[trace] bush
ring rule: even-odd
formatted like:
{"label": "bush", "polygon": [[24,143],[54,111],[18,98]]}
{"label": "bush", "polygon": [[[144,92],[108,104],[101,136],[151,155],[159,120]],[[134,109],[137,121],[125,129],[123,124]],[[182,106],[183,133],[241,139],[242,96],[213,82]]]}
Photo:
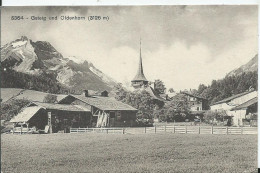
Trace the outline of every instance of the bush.
{"label": "bush", "polygon": [[219,122],[223,122],[224,121],[224,117],[227,116],[228,116],[226,112],[226,111],[223,110],[219,111],[214,111],[210,110],[206,112],[205,111],[204,117],[203,117],[206,123],[210,123],[211,124]]}

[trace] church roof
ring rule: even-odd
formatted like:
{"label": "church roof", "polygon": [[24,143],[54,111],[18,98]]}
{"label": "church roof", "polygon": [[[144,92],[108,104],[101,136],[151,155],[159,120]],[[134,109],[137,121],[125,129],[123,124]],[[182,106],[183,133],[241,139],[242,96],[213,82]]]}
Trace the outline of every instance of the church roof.
{"label": "church roof", "polygon": [[154,99],[162,101],[165,101],[165,99],[164,99],[159,95],[157,95],[155,91],[152,87],[148,86],[149,87],[142,87],[138,89],[137,89],[133,92],[141,93],[139,92],[145,91],[149,93],[152,98],[153,96],[153,100]]}
{"label": "church roof", "polygon": [[142,60],[141,51],[141,41],[140,43],[140,58],[139,63],[138,70],[136,75],[132,81],[132,82],[135,81],[148,81],[145,76],[143,70]]}

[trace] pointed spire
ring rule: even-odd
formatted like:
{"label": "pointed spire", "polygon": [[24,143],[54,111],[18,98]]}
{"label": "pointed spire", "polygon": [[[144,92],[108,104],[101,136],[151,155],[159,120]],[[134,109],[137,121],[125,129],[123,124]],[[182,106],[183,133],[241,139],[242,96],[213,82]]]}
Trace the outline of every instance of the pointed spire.
{"label": "pointed spire", "polygon": [[144,75],[143,72],[142,60],[141,51],[141,36],[140,39],[140,54],[139,67],[139,71],[142,72],[140,73]]}
{"label": "pointed spire", "polygon": [[138,71],[135,77],[132,81],[147,81],[146,77],[144,76],[143,69],[142,61],[141,48],[141,37],[140,40],[140,57],[139,62]]}

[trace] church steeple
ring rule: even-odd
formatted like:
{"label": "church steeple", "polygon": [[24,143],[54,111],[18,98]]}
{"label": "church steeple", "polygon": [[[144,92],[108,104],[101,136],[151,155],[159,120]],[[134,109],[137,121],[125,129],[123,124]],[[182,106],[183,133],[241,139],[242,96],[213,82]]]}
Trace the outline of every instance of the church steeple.
{"label": "church steeple", "polygon": [[141,38],[140,40],[140,55],[138,70],[136,75],[132,81],[130,82],[132,82],[132,86],[135,88],[139,88],[140,87],[148,84],[148,81],[145,76],[143,70],[142,58],[141,49]]}

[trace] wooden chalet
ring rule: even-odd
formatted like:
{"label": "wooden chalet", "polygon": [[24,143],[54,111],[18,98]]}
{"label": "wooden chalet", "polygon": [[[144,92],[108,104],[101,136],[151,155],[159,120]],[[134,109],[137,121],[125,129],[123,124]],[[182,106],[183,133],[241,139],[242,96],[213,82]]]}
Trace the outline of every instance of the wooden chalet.
{"label": "wooden chalet", "polygon": [[69,95],[63,99],[59,102],[61,104],[80,105],[90,110],[92,115],[92,127],[129,127],[134,126],[136,118],[137,109],[133,108],[132,106],[128,105],[109,97],[103,96],[91,96],[89,95],[87,90],[84,91],[86,92],[82,95]]}
{"label": "wooden chalet", "polygon": [[202,114],[204,110],[207,110],[207,99],[203,98],[204,97],[197,96],[193,94],[186,92],[179,92],[182,94],[186,95],[187,98],[189,103],[190,109],[192,112],[192,113],[196,114],[197,113],[195,112],[200,113],[202,112]]}

